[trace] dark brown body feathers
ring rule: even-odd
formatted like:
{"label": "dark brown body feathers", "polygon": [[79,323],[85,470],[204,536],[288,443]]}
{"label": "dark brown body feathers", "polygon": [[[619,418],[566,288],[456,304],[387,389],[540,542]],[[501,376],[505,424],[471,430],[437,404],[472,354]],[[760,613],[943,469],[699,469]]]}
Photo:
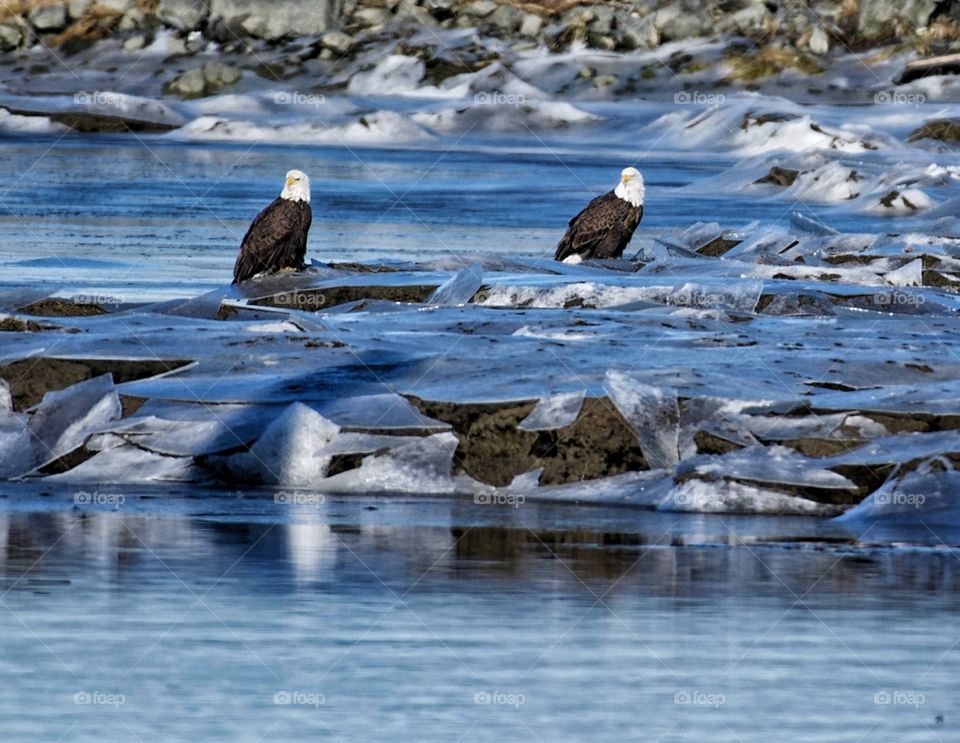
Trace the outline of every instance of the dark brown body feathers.
{"label": "dark brown body feathers", "polygon": [[641,220],[643,213],[643,205],[635,207],[630,203],[618,197],[612,190],[592,200],[583,210],[570,220],[568,229],[556,248],[555,259],[561,261],[574,255],[579,255],[584,259],[620,258]]}
{"label": "dark brown body feathers", "polygon": [[242,242],[240,252],[235,262],[233,284],[243,281],[261,273],[271,273],[286,268],[301,270],[306,267],[304,261],[306,253],[308,232],[312,221],[312,211],[309,202],[288,200],[278,197],[255,217]]}

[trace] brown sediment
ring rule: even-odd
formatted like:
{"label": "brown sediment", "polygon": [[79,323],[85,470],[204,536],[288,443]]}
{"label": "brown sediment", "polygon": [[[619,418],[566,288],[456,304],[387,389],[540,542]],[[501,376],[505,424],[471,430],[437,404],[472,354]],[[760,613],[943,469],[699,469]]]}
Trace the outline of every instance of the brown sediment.
{"label": "brown sediment", "polygon": [[314,311],[352,302],[367,300],[381,300],[408,303],[423,303],[436,289],[438,285],[381,285],[359,286],[347,285],[313,289],[289,290],[249,301],[250,306],[265,306],[310,311]]}
{"label": "brown sediment", "polygon": [[52,317],[73,317],[96,316],[109,314],[109,310],[97,303],[80,303],[62,299],[52,298],[47,298],[22,307],[17,311],[31,316]]}
{"label": "brown sediment", "polygon": [[587,398],[578,417],[570,426],[548,431],[528,431],[518,428],[518,424],[532,411],[536,401],[493,403],[456,403],[428,401],[409,395],[409,401],[425,415],[449,423],[459,442],[454,458],[454,471],[495,486],[506,486],[516,477],[541,467],[543,471],[539,479],[541,486],[596,479],[629,471],[645,470],[649,468],[635,435],[621,415],[606,398]]}
{"label": "brown sediment", "polygon": [[175,370],[192,363],[190,360],[129,360],[107,359],[65,359],[46,357],[29,357],[0,366],[0,377],[9,385],[15,411],[22,411],[40,402],[47,392],[59,390],[110,372],[116,384],[148,378]]}

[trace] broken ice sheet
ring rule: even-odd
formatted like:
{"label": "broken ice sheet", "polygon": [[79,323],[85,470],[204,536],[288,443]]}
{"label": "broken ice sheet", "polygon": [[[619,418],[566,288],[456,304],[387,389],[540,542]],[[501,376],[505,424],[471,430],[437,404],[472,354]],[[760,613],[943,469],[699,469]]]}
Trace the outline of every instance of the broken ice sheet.
{"label": "broken ice sheet", "polygon": [[730,478],[775,484],[834,489],[855,489],[855,485],[845,477],[822,467],[818,460],[805,457],[788,447],[774,445],[749,447],[722,455],[702,455],[682,463],[677,474],[693,473],[710,478]]}
{"label": "broken ice sheet", "polygon": [[70,482],[99,483],[123,483],[153,481],[188,481],[193,479],[193,460],[189,457],[174,457],[153,453],[128,444],[103,449],[91,458],[65,472],[47,477],[47,480]]}
{"label": "broken ice sheet", "polygon": [[105,374],[54,392],[47,392],[31,417],[30,426],[36,446],[35,465],[60,457],[79,446],[93,429],[107,422],[120,418],[122,411],[120,400],[111,374]]}
{"label": "broken ice sheet", "polygon": [[922,274],[923,264],[923,260],[919,258],[907,263],[901,267],[885,274],[884,278],[889,284],[897,286],[922,286],[923,282]]}
{"label": "broken ice sheet", "polygon": [[483,269],[479,263],[472,263],[457,273],[434,291],[427,300],[425,304],[447,306],[457,306],[467,304],[480,288],[483,282]]}
{"label": "broken ice sheet", "polygon": [[613,404],[624,417],[636,434],[645,458],[652,468],[670,468],[679,462],[679,430],[680,418],[677,397],[674,391],[654,387],[641,382],[622,372],[608,370],[604,379],[603,386]]}
{"label": "broken ice sheet", "polygon": [[659,504],[658,510],[704,513],[733,513],[828,516],[837,514],[838,507],[767,489],[760,486],[728,480],[709,481],[690,479],[672,488]]}
{"label": "broken ice sheet", "polygon": [[902,475],[893,475],[877,490],[836,520],[845,522],[882,519],[908,524],[939,523],[960,524],[960,473],[953,469],[949,461],[942,458],[935,458],[923,462],[914,470]]}
{"label": "broken ice sheet", "polygon": [[266,429],[249,451],[237,454],[229,458],[227,465],[236,480],[297,487],[307,487],[314,486],[325,477],[331,456],[322,452],[323,447],[337,437],[340,431],[338,426],[304,404],[297,402],[287,407]]}
{"label": "broken ice sheet", "polygon": [[31,470],[36,460],[34,452],[34,443],[30,431],[27,416],[7,410],[0,409],[0,477],[8,478],[23,474]]}
{"label": "broken ice sheet", "polygon": [[553,430],[574,424],[579,414],[586,394],[586,389],[577,392],[554,395],[540,399],[528,416],[517,425],[520,429],[528,431],[536,431]]}
{"label": "broken ice sheet", "polygon": [[450,432],[421,437],[403,437],[403,444],[378,452],[364,458],[360,467],[337,474],[321,482],[323,489],[335,492],[389,493],[394,492],[425,493],[471,493],[490,490],[490,488],[466,476],[452,477],[453,456],[460,441]]}

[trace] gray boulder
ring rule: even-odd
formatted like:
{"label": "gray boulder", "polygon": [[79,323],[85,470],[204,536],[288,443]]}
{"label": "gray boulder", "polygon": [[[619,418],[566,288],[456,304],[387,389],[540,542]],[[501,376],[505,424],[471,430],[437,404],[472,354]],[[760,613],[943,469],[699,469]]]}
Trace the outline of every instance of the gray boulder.
{"label": "gray boulder", "polygon": [[210,7],[207,0],[161,0],[157,9],[157,16],[161,22],[168,26],[181,30],[190,31],[199,29],[210,15]]}
{"label": "gray boulder", "polygon": [[167,85],[166,92],[186,99],[203,97],[215,94],[224,88],[235,83],[241,79],[242,73],[235,68],[219,62],[212,61],[205,63],[202,67],[191,69]]}
{"label": "gray boulder", "polygon": [[535,14],[528,13],[523,15],[519,31],[520,35],[531,38],[537,37],[543,28],[544,22],[542,18]]}
{"label": "gray boulder", "polygon": [[654,22],[654,15],[649,15],[639,18],[632,14],[628,14],[618,18],[618,24],[620,28],[621,45],[628,49],[649,49],[656,48],[660,42],[660,34]]}
{"label": "gray boulder", "polygon": [[653,15],[653,22],[663,42],[673,41],[705,35],[712,33],[714,21],[705,11],[704,7],[698,3],[685,1],[675,2],[658,10]]}
{"label": "gray boulder", "polygon": [[125,14],[134,7],[134,0],[98,0],[97,5],[104,9],[121,14]]}
{"label": "gray boulder", "polygon": [[497,10],[498,4],[492,0],[476,0],[468,4],[463,7],[460,12],[465,15],[477,18],[483,18],[489,16]]}
{"label": "gray boulder", "polygon": [[68,4],[68,13],[70,18],[77,19],[84,16],[93,4],[93,0],[71,0]]}
{"label": "gray boulder", "polygon": [[354,46],[356,41],[352,36],[340,31],[331,31],[323,34],[320,41],[323,47],[330,50],[336,54],[341,56],[347,54]]}
{"label": "gray boulder", "polygon": [[62,3],[34,8],[28,15],[28,20],[34,28],[41,32],[46,32],[58,30],[64,28],[67,22],[67,12],[66,8]]}
{"label": "gray boulder", "polygon": [[892,23],[898,20],[905,22],[914,28],[925,26],[938,4],[938,0],[860,0],[857,22],[857,29],[859,33],[867,37],[871,37],[883,34],[889,29]]}
{"label": "gray boulder", "polygon": [[247,35],[274,41],[290,37],[318,35],[330,28],[339,15],[341,4],[338,0],[277,0],[267,3],[262,0],[210,0],[210,15],[217,18],[231,32],[238,35]]}
{"label": "gray boulder", "polygon": [[0,25],[0,51],[9,51],[18,48],[24,40],[24,36],[21,28],[16,25],[5,23]]}

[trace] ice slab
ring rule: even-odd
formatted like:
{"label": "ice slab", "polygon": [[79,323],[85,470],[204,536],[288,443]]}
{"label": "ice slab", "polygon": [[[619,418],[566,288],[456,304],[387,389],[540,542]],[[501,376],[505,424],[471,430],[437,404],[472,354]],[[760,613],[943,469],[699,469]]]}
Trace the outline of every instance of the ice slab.
{"label": "ice slab", "polygon": [[122,412],[120,400],[111,375],[105,374],[58,391],[47,393],[31,417],[30,426],[36,450],[36,464],[57,458],[79,446],[91,431],[105,423],[119,418]]}
{"label": "ice slab", "polygon": [[763,488],[759,486],[727,480],[707,481],[692,479],[684,482],[671,489],[658,506],[657,510],[705,513],[728,513],[831,516],[837,514],[837,507]]}
{"label": "ice slab", "polygon": [[435,290],[427,299],[426,304],[433,305],[440,305],[457,306],[466,304],[476,293],[480,288],[483,282],[484,273],[480,263],[473,263],[460,271]]}
{"label": "ice slab", "polygon": [[611,370],[606,373],[603,386],[610,399],[636,433],[645,457],[652,468],[671,468],[679,462],[679,430],[680,418],[677,397],[675,391],[654,387],[639,381],[622,372]]}
{"label": "ice slab", "polygon": [[533,431],[555,430],[573,424],[579,415],[587,390],[577,392],[554,395],[540,399],[530,414],[519,423],[518,427],[524,430]]}

